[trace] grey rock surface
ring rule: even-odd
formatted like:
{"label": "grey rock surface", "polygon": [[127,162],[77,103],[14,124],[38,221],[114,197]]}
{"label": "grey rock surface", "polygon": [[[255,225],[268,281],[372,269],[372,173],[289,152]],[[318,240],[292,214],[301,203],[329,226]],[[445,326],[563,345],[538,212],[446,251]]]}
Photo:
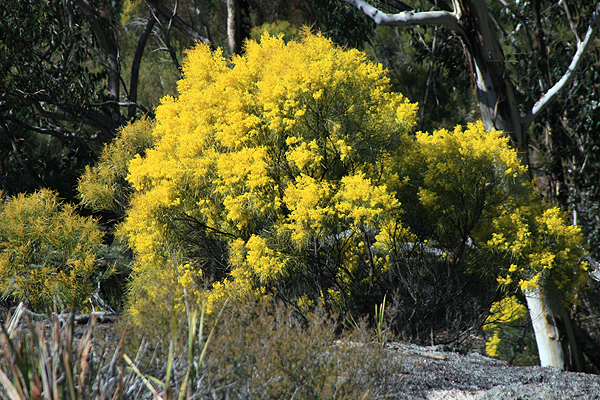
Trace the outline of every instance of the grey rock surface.
{"label": "grey rock surface", "polygon": [[487,357],[477,353],[461,354],[439,346],[428,347],[399,343],[391,343],[388,348],[401,367],[397,373],[391,374],[385,388],[380,388],[376,397],[395,399],[425,399],[430,400],[453,399],[462,400],[466,399],[485,400],[542,400],[600,399],[600,376],[591,374],[568,372],[552,367],[517,367],[498,360]]}

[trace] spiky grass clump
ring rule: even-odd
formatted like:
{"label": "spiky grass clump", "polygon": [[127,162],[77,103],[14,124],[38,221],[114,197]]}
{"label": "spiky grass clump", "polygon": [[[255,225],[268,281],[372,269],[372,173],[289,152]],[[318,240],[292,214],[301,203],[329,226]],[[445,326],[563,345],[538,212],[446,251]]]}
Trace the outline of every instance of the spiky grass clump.
{"label": "spiky grass clump", "polygon": [[71,400],[112,398],[122,400],[124,386],[123,369],[118,367],[120,343],[111,345],[107,340],[102,346],[94,341],[92,333],[95,325],[94,315],[80,337],[76,339],[74,332],[75,326],[73,314],[65,318],[55,312],[44,321],[20,321],[24,310],[22,302],[5,325],[0,324],[1,334],[0,343],[1,347],[0,360],[0,398],[14,400],[37,399],[67,399]]}

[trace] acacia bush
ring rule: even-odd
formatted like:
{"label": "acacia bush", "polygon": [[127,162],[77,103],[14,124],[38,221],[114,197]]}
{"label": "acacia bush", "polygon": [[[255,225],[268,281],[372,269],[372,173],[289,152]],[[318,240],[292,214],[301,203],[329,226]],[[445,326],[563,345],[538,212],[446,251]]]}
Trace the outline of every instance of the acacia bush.
{"label": "acacia bush", "polygon": [[200,45],[189,53],[177,100],[167,97],[157,111],[157,122],[152,134],[157,138],[156,146],[131,162],[129,180],[137,190],[123,227],[137,256],[132,287],[132,311],[141,303],[164,296],[183,295],[183,290],[161,289],[155,282],[203,280],[209,285],[209,304],[224,296],[231,290],[275,292],[285,300],[307,304],[323,296],[330,307],[346,311],[353,309],[361,297],[376,288],[377,270],[383,267],[382,259],[363,259],[363,246],[369,249],[373,233],[369,227],[399,212],[399,204],[387,190],[383,174],[389,155],[411,140],[410,130],[415,124],[416,105],[409,103],[401,94],[390,92],[388,81],[381,67],[366,61],[365,55],[355,50],[344,51],[323,37],[306,33],[301,41],[285,43],[281,38],[263,37],[260,44],[249,40],[243,56],[232,57],[231,64],[219,53]]}
{"label": "acacia bush", "polygon": [[79,180],[77,188],[79,201],[82,205],[95,211],[108,211],[120,217],[124,216],[133,189],[126,179],[129,167],[129,163],[135,155],[144,153],[146,149],[151,148],[154,144],[152,134],[152,122],[145,117],[138,120],[133,124],[128,124],[120,129],[116,138],[104,147],[96,164],[92,166],[87,166]]}
{"label": "acacia bush", "polygon": [[0,289],[4,296],[19,301],[24,301],[35,311],[50,311],[55,303],[60,309],[74,306],[79,309],[84,309],[89,306],[88,300],[95,290],[97,281],[104,272],[96,262],[97,256],[101,249],[103,235],[93,218],[79,216],[72,205],[62,203],[54,192],[44,189],[29,195],[22,194],[4,201],[0,206]]}
{"label": "acacia bush", "polygon": [[326,38],[304,31],[298,40],[284,41],[282,37],[263,36],[259,42],[247,41],[243,54],[228,59],[201,44],[189,51],[177,99],[166,96],[156,111],[156,123],[137,122],[126,129],[146,129],[154,146],[130,156],[126,215],[119,231],[134,251],[135,259],[130,287],[129,308],[132,319],[159,327],[157,310],[168,309],[181,314],[185,298],[202,298],[211,309],[235,293],[252,293],[258,296],[272,295],[306,314],[320,301],[344,323],[368,314],[388,295],[387,317],[396,333],[415,341],[461,341],[479,331],[495,301],[540,284],[554,284],[567,302],[573,301],[577,288],[588,276],[581,233],[559,209],[544,202],[527,180],[517,154],[500,132],[487,132],[481,123],[431,133],[415,132],[417,106],[392,90],[385,71],[359,51],[341,49]]}

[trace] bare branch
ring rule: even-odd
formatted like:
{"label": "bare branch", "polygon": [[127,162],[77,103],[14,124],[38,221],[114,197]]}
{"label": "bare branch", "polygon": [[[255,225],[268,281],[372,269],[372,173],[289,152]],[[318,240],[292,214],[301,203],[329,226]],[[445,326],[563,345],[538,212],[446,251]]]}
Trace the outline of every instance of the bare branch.
{"label": "bare branch", "polygon": [[[130,83],[129,100],[133,103],[137,103],[137,97],[139,78],[139,70],[144,49],[156,21],[152,14],[148,19],[148,20],[142,33],[139,38],[134,57],[132,62]],[[136,105],[134,104],[129,107],[128,115],[128,119],[132,119],[135,115]]]}
{"label": "bare branch", "polygon": [[[38,91],[34,93],[28,93],[18,90],[14,93],[19,93],[22,97],[22,99],[33,105],[40,116],[47,119],[57,121],[65,121],[83,124],[90,126],[99,130],[102,134],[97,136],[97,140],[106,141],[111,140],[116,129],[120,126],[119,123],[94,110],[87,110],[83,116],[79,115],[75,115],[65,112],[50,111],[45,109],[44,106],[51,105],[59,109],[61,107],[56,105],[52,98],[45,91]],[[118,107],[118,102],[114,101],[112,104]]]}
{"label": "bare branch", "polygon": [[435,11],[423,12],[405,11],[395,14],[387,14],[374,7],[362,0],[342,0],[355,7],[372,19],[378,25],[400,26],[421,25],[442,25],[456,32],[463,32],[458,22],[457,16],[453,13],[446,11]]}
{"label": "bare branch", "polygon": [[178,29],[186,34],[193,39],[204,43],[210,45],[210,41],[204,37],[191,26],[184,21],[163,5],[157,0],[147,0],[147,3],[151,5],[158,13],[162,15],[165,19],[172,20],[173,25]]}
{"label": "bare branch", "polygon": [[563,0],[562,3],[565,10],[568,21],[571,29],[578,43],[580,42],[580,38],[577,31],[576,26],[577,25],[573,20],[570,13],[566,0]]}
{"label": "bare branch", "polygon": [[195,10],[198,18],[204,27],[206,35],[206,36],[209,46],[211,46],[212,40],[210,33],[209,27],[202,15],[199,5],[197,0],[194,0]]}
{"label": "bare branch", "polygon": [[574,78],[574,74],[580,65],[584,55],[592,44],[593,38],[600,25],[600,19],[598,18],[600,14],[600,2],[597,8],[592,15],[591,21],[583,41],[578,43],[577,50],[567,70],[560,80],[541,97],[535,104],[532,109],[522,121],[523,129],[526,130],[537,116],[545,109],[572,80]]}
{"label": "bare branch", "polygon": [[[508,8],[511,12],[521,23],[525,30],[527,39],[531,52],[534,53],[535,49],[530,30],[526,19],[519,11],[516,7],[504,0],[500,0],[501,4]],[[545,44],[542,44],[540,40],[536,37],[537,50],[543,60],[547,60]],[[538,83],[542,92],[545,90],[544,83],[542,80],[542,76],[537,62],[532,63],[536,69],[536,73],[538,77]],[[490,15],[497,27],[505,37],[509,37],[508,33],[504,31],[502,27],[492,15]],[[536,16],[534,5],[534,19],[539,19],[539,12]],[[536,31],[538,28],[538,24],[536,21]],[[536,34],[540,33],[538,30]]]}
{"label": "bare branch", "polygon": [[170,42],[170,34],[173,23],[173,19],[176,17],[177,13],[178,4],[178,0],[176,0],[171,18],[169,20],[168,26],[165,32],[165,40],[168,51],[177,70],[180,78],[182,73],[182,68],[177,58],[177,56]]}
{"label": "bare branch", "polygon": [[21,166],[32,178],[35,181],[39,188],[47,187],[46,183],[43,180],[23,159],[20,154],[20,151],[17,145],[16,140],[10,129],[4,122],[1,118],[0,120],[0,129],[9,140],[12,148],[14,157]]}

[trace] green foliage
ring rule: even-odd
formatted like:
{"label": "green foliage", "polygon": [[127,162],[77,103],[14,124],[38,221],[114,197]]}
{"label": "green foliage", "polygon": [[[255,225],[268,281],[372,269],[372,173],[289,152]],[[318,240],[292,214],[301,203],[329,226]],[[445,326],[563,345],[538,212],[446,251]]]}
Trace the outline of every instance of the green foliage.
{"label": "green foliage", "polygon": [[[76,7],[67,7],[49,0],[6,2],[0,11],[2,23],[2,36],[0,40],[0,100],[1,104],[0,155],[2,162],[0,189],[12,195],[23,192],[31,192],[42,187],[49,187],[70,199],[73,195],[73,185],[83,168],[95,158],[95,147],[91,139],[99,132],[82,123],[92,113],[98,122],[104,122],[104,118],[95,111],[89,110],[89,103],[101,103],[105,98],[100,89],[103,76],[101,67],[90,60],[94,60],[93,42],[86,19]],[[47,124],[47,119],[52,119],[53,123]]]}
{"label": "green foliage", "polygon": [[288,21],[278,20],[271,23],[266,23],[262,25],[252,28],[250,32],[250,39],[255,41],[260,42],[261,37],[266,34],[268,36],[274,36],[283,35],[284,40],[288,41],[297,37],[298,29],[292,25]]}
{"label": "green foliage", "polygon": [[370,35],[369,44],[364,46],[369,57],[383,65],[387,69],[393,89],[401,92],[412,101],[419,103],[419,129],[430,131],[441,128],[450,129],[457,125],[465,125],[478,117],[477,99],[467,59],[465,58],[462,44],[458,37],[444,27],[426,26],[414,26],[405,28],[385,26],[377,26]]}
{"label": "green foliage", "polygon": [[53,302],[57,300],[62,307],[85,308],[101,272],[95,262],[102,240],[102,234],[92,218],[78,216],[72,204],[61,204],[56,194],[48,190],[42,190],[30,195],[22,194],[3,203],[0,209],[0,286],[5,296],[9,295],[15,299],[27,301],[34,310],[51,310]]}

